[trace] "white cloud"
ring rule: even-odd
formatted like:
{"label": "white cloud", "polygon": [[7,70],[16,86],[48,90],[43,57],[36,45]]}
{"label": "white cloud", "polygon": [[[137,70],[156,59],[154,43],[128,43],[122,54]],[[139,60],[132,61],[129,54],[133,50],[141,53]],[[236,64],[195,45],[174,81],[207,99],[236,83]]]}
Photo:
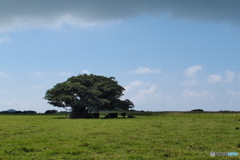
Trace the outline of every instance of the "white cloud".
{"label": "white cloud", "polygon": [[7,90],[0,90],[0,93],[7,93],[9,91]]}
{"label": "white cloud", "polygon": [[228,89],[227,94],[235,96],[240,98],[240,92],[231,90],[229,90]]}
{"label": "white cloud", "polygon": [[13,107],[16,106],[17,102],[17,100],[13,99],[14,100],[6,101],[0,101],[0,105],[4,107],[2,108],[7,107],[4,109],[11,109],[9,108],[14,109]]}
{"label": "white cloud", "polygon": [[1,71],[0,73],[0,77],[6,78],[11,76],[10,75],[6,73]]}
{"label": "white cloud", "polygon": [[202,66],[200,65],[195,65],[193,66],[186,69],[188,70],[185,70],[185,75],[189,78],[195,78],[197,76],[197,72],[201,71],[202,70]]}
{"label": "white cloud", "polygon": [[138,98],[145,99],[147,96],[152,95],[150,96],[155,96],[157,87],[155,86],[157,85],[150,85],[149,88],[138,90],[138,93],[137,91]]}
{"label": "white cloud", "polygon": [[37,85],[32,87],[35,89],[44,89],[46,87]]}
{"label": "white cloud", "polygon": [[208,91],[204,90],[200,91],[196,91],[187,89],[185,90],[184,90],[182,94],[184,96],[182,97],[193,98],[205,98],[213,96],[212,95],[212,93]]}
{"label": "white cloud", "polygon": [[0,37],[0,43],[9,42],[11,42],[11,39],[8,37]]}
{"label": "white cloud", "polygon": [[187,80],[182,83],[182,85],[187,86],[198,86],[200,83],[200,81],[195,79],[190,79],[192,80]]}
{"label": "white cloud", "polygon": [[238,91],[229,90],[225,93],[230,96],[229,99],[228,106],[232,106],[236,107],[236,108],[239,112],[240,98],[240,92]]}
{"label": "white cloud", "polygon": [[86,69],[82,71],[82,74],[90,74],[91,72]]}
{"label": "white cloud", "polygon": [[[25,110],[34,110],[43,109],[39,107],[37,107],[39,104],[40,106],[44,105],[39,103],[44,101],[42,98],[41,100],[37,102],[33,101],[35,100],[23,101],[25,100],[11,99],[13,100],[4,101],[0,101],[1,110],[3,111],[4,110],[12,109],[24,111]],[[36,103],[37,105],[36,107]]]}
{"label": "white cloud", "polygon": [[157,88],[157,85],[140,81],[132,81],[134,82],[130,82],[125,88],[126,89],[124,93],[124,99],[127,98],[131,100],[135,104],[138,109],[140,109],[144,106],[149,106],[147,105],[155,106],[156,108],[156,103],[160,102],[159,101],[159,95],[161,94]]}
{"label": "white cloud", "polygon": [[198,3],[192,3],[192,0],[186,0],[182,2],[175,0],[168,1],[164,0],[141,0],[143,1],[135,0],[123,0],[119,1],[113,0],[103,0],[99,1],[91,0],[84,1],[80,0],[73,0],[69,1],[65,0],[43,0],[39,1],[27,0],[6,0],[0,5],[0,30],[5,30],[23,28],[54,27],[67,24],[74,25],[92,25],[103,22],[116,21],[142,15],[161,15],[168,12],[173,18],[179,18],[199,20],[215,22],[229,22],[235,24],[240,24],[239,15],[240,14],[239,7],[239,0],[231,0],[231,2],[226,5],[226,1],[224,0],[199,1]]}
{"label": "white cloud", "polygon": [[46,73],[41,71],[38,71],[34,72],[34,75],[38,76],[42,76],[46,74]]}
{"label": "white cloud", "polygon": [[135,88],[136,87],[143,86],[144,85],[142,81],[134,81],[130,83],[125,87],[125,92],[127,92]]}
{"label": "white cloud", "polygon": [[226,71],[225,74],[225,81],[226,83],[230,83],[235,79],[235,75],[236,75],[234,71]]}
{"label": "white cloud", "polygon": [[160,89],[156,84],[148,83],[140,81],[133,81],[126,86],[126,91],[123,93],[125,94],[123,98],[127,98],[131,100],[135,105],[135,109],[140,110],[149,110],[147,109],[152,110],[159,111],[163,110],[164,111],[179,110],[186,111],[191,110],[196,108],[196,107],[205,109],[205,108],[213,105],[214,104],[215,96],[210,91],[204,90],[197,91],[188,89],[186,89],[178,94],[174,93],[165,93],[162,91]]}
{"label": "white cloud", "polygon": [[61,76],[70,76],[71,74],[71,72],[59,72],[58,75]]}
{"label": "white cloud", "polygon": [[233,82],[236,76],[236,73],[233,71],[226,71],[225,74],[225,76],[219,75],[221,74],[213,74],[208,76],[207,78],[207,82],[209,83],[213,83],[222,82],[229,83]]}
{"label": "white cloud", "polygon": [[207,79],[207,82],[210,83],[215,83],[223,81],[222,80],[222,76],[218,74],[213,74],[215,75],[209,75]]}
{"label": "white cloud", "polygon": [[142,74],[148,74],[161,73],[161,70],[157,69],[151,69],[147,67],[141,67],[137,68],[137,69],[132,71],[128,71],[129,73]]}
{"label": "white cloud", "polygon": [[188,110],[196,109],[199,108],[210,111],[213,110],[210,108],[218,107],[218,101],[216,101],[216,97],[215,96],[212,92],[205,90],[196,91],[196,90],[185,89],[179,97],[179,106],[183,107],[184,108],[188,108]]}

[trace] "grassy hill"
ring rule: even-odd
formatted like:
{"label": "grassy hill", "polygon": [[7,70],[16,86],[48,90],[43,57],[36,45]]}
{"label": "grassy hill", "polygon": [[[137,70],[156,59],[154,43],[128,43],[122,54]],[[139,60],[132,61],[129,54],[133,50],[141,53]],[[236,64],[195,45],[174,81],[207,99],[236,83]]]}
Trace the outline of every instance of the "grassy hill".
{"label": "grassy hill", "polygon": [[[134,112],[128,113],[137,117],[130,119],[126,118],[110,119],[66,119],[64,113],[60,113],[51,115],[0,115],[0,138],[1,142],[0,159],[22,159],[26,160],[45,159],[57,160],[66,159],[77,160],[82,159],[86,160],[101,159],[134,159],[145,160],[166,159],[235,159],[240,157],[210,157],[210,151],[221,152],[236,152],[240,153],[240,120],[237,113],[199,113],[163,112],[159,113],[149,112]],[[102,112],[102,116],[108,112]]]}

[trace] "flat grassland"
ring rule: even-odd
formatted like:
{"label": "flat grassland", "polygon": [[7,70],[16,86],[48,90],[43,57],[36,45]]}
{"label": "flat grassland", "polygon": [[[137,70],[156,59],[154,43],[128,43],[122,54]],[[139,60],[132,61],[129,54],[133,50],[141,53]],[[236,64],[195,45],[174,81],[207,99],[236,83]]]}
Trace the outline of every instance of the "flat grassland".
{"label": "flat grassland", "polygon": [[240,153],[240,126],[240,120],[236,113],[160,113],[153,114],[149,113],[149,115],[136,115],[136,118],[100,119],[65,119],[63,115],[56,114],[52,115],[0,115],[0,159],[7,159],[42,160],[46,159],[57,160],[65,159],[74,160],[74,159],[93,160],[103,159],[110,160],[117,159],[142,160],[149,159],[149,160],[170,159],[239,159],[240,156],[231,157],[221,156],[210,157],[210,151],[221,152],[236,152]]}

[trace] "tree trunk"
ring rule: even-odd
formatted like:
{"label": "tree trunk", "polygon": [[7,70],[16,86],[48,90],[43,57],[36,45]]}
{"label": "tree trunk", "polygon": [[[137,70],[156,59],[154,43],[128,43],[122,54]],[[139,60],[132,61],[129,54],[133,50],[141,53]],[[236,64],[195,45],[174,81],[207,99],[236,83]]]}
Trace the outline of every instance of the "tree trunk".
{"label": "tree trunk", "polygon": [[74,119],[75,118],[85,118],[86,114],[86,107],[81,107],[77,106],[79,107],[72,107],[72,111],[70,117],[70,118]]}

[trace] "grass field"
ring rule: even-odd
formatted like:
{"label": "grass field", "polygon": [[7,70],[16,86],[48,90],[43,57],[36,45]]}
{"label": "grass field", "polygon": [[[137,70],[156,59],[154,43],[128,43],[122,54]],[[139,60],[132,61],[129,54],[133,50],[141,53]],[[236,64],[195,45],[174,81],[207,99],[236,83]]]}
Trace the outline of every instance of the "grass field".
{"label": "grass field", "polygon": [[6,159],[41,160],[45,159],[58,160],[65,159],[69,160],[90,159],[94,160],[103,159],[109,160],[116,159],[143,160],[147,159],[151,160],[168,159],[239,159],[240,156],[234,157],[218,156],[210,157],[210,151],[221,152],[238,152],[240,155],[240,130],[235,128],[240,126],[239,116],[235,113],[222,114],[224,113],[148,113],[148,115],[137,115],[136,118],[128,119],[121,118],[115,119],[65,119],[63,115],[0,115],[0,119],[1,123],[0,128],[0,159]]}

